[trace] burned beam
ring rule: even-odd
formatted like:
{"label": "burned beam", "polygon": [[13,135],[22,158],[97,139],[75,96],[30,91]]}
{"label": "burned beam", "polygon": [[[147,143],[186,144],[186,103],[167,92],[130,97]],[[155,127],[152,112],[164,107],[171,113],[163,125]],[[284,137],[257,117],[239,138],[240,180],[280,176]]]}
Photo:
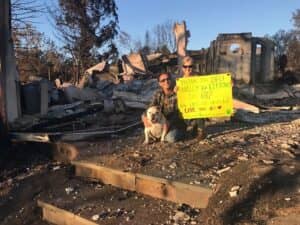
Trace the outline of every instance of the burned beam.
{"label": "burned beam", "polygon": [[135,121],[131,123],[121,127],[112,127],[105,129],[101,128],[90,130],[82,130],[71,132],[41,132],[37,133],[33,132],[9,132],[9,136],[12,140],[17,141],[21,141],[44,142],[52,142],[60,140],[69,141],[75,141],[91,139],[97,137],[105,137],[114,134],[123,132],[134,127],[140,126],[141,125],[141,121]]}
{"label": "burned beam", "polygon": [[259,108],[255,106],[239,100],[235,99],[233,99],[233,105],[234,109],[240,109],[251,112],[255,113],[259,113],[260,111],[260,109]]}

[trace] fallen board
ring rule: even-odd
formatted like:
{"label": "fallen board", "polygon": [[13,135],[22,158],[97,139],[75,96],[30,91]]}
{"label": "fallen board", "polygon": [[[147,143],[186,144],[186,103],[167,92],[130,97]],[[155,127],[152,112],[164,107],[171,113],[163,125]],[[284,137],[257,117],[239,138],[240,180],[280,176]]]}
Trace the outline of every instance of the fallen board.
{"label": "fallen board", "polygon": [[105,184],[110,184],[117,187],[129,190],[148,195],[153,197],[170,201],[177,203],[184,203],[197,208],[204,208],[207,206],[209,199],[212,194],[212,190],[207,188],[195,185],[186,184],[169,180],[145,175],[126,172],[105,167],[86,162],[73,161],[72,163],[75,168],[75,175],[88,178],[97,179],[101,182]]}
{"label": "fallen board", "polygon": [[42,208],[43,221],[44,219],[48,222],[58,225],[98,225],[98,224],[83,218],[65,210],[56,207],[52,205],[46,203],[42,201],[38,200],[37,205]]}

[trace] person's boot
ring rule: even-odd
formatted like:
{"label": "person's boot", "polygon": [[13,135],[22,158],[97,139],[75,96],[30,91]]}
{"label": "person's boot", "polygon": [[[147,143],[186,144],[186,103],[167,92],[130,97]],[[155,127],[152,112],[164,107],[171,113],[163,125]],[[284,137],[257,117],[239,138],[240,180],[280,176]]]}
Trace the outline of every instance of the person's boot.
{"label": "person's boot", "polygon": [[190,124],[187,128],[186,130],[187,134],[187,136],[193,138],[197,136],[197,131],[198,127],[197,124]]}
{"label": "person's boot", "polygon": [[201,140],[205,139],[206,137],[206,133],[204,128],[198,128],[197,131],[197,138]]}

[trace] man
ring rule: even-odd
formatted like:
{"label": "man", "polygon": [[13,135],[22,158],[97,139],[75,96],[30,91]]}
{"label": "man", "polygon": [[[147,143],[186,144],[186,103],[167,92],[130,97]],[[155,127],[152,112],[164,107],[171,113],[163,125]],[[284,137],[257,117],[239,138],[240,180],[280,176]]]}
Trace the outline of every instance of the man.
{"label": "man", "polygon": [[[204,126],[205,128],[205,123],[204,119],[191,119],[189,120],[185,120],[187,127],[187,132],[194,136],[198,134],[201,138],[203,138],[205,137]],[[186,78],[190,77],[194,75],[193,68],[193,59],[189,56],[185,56],[182,61],[182,78]],[[198,100],[201,101],[201,99]]]}
{"label": "man", "polygon": [[[169,130],[164,140],[171,143],[184,139],[186,126],[177,105],[177,97],[174,91],[174,82],[172,79],[170,74],[166,73],[159,74],[158,80],[160,88],[154,95],[151,102],[149,106],[156,106],[160,107],[161,111],[166,118],[169,126]],[[145,127],[149,127],[149,123],[147,117],[143,113],[142,118]]]}

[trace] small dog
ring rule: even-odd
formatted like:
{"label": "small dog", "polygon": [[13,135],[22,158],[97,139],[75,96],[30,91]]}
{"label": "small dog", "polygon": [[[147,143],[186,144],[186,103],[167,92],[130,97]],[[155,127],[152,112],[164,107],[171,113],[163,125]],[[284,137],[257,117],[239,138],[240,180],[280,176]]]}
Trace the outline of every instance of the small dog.
{"label": "small dog", "polygon": [[145,139],[144,144],[148,144],[150,138],[155,140],[159,140],[159,138],[161,142],[164,142],[165,141],[165,137],[168,131],[168,127],[166,119],[157,106],[151,106],[153,107],[149,107],[146,112],[146,117],[148,121],[151,125],[150,127],[145,127],[144,131],[145,137]]}

